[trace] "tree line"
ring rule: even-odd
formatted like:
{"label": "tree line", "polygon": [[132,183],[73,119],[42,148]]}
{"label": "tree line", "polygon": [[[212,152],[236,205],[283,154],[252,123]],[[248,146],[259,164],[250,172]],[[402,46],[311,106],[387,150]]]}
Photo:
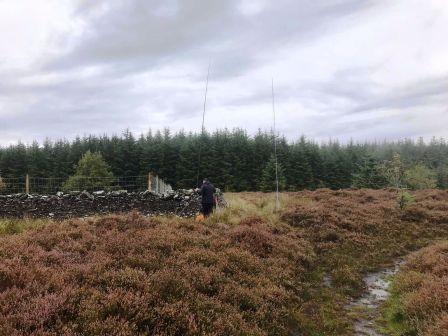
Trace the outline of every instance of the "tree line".
{"label": "tree line", "polygon": [[[225,129],[203,134],[187,133],[183,131],[173,133],[168,129],[161,131],[145,133],[137,137],[127,130],[121,136],[94,136],[78,137],[72,141],[64,140],[37,142],[27,145],[20,143],[6,147],[0,147],[0,177],[7,178],[21,177],[27,174],[37,177],[51,177],[67,179],[75,173],[77,163],[86,152],[100,153],[114,176],[139,176],[153,172],[162,177],[175,188],[191,188],[197,185],[198,177],[209,177],[216,186],[226,191],[267,191],[275,189],[275,161],[273,155],[273,133],[261,131],[251,137],[244,129],[229,130]],[[391,142],[340,143],[336,141],[320,144],[303,136],[296,141],[289,141],[283,136],[277,136],[277,145],[279,183],[281,189],[291,191],[321,188],[339,189],[353,187],[381,188],[394,185],[391,169],[398,164],[402,171],[403,181],[412,187],[429,187],[448,188],[448,145],[444,139],[436,139],[426,142],[422,139]]]}

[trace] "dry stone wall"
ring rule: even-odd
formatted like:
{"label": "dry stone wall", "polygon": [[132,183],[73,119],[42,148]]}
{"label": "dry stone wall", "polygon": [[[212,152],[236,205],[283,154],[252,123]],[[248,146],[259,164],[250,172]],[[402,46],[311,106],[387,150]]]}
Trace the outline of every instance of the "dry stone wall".
{"label": "dry stone wall", "polygon": [[191,217],[196,215],[200,210],[200,196],[196,194],[193,190],[179,190],[163,196],[155,194],[149,191],[136,193],[129,193],[125,191],[121,191],[107,192],[101,191],[93,193],[83,192],[69,193],[59,193],[56,195],[30,195],[26,194],[4,195],[0,195],[0,218],[53,218],[57,219],[92,216],[113,213],[122,213],[135,210],[145,215],[175,215],[183,217]]}

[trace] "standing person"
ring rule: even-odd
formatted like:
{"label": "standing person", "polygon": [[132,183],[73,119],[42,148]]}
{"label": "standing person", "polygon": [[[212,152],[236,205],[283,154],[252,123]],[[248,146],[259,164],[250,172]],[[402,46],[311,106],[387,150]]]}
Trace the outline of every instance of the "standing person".
{"label": "standing person", "polygon": [[215,205],[215,199],[214,195],[216,191],[215,187],[211,183],[208,178],[204,178],[203,183],[199,191],[199,193],[201,196],[202,209],[201,211],[204,216],[204,217],[208,217],[212,212]]}

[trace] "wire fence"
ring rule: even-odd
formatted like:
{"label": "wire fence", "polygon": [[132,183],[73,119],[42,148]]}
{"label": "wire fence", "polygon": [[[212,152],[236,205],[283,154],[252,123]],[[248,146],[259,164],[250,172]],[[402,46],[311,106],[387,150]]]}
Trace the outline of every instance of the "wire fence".
{"label": "wire fence", "polygon": [[50,195],[60,192],[75,192],[88,191],[88,192],[125,190],[128,192],[140,192],[148,190],[157,194],[166,194],[172,191],[172,187],[162,179],[155,174],[151,173],[147,175],[119,177],[94,177],[78,176],[70,180],[70,183],[67,183],[68,178],[58,178],[52,177],[48,178],[42,177],[35,177],[27,175],[22,177],[6,178],[0,178],[0,194],[4,195],[21,193]]}

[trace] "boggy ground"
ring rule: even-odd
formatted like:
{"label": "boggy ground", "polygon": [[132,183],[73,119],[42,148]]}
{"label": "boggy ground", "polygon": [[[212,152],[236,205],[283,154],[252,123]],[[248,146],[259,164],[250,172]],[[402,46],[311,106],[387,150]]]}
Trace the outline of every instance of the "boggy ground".
{"label": "boggy ground", "polygon": [[[5,233],[0,240],[0,335],[295,335],[353,335],[353,323],[345,307],[351,298],[361,294],[363,287],[362,277],[367,272],[392,264],[397,258],[448,235],[448,191],[422,191],[415,194],[415,202],[403,210],[398,209],[395,190],[353,190],[341,191],[317,190],[319,191],[281,194],[281,211],[274,213],[274,198],[273,194],[247,193],[226,195],[231,207],[218,212],[204,223],[195,223],[193,219],[167,218],[145,218],[136,213],[62,222],[35,223],[9,222],[0,226]],[[34,227],[19,233],[29,226]]]}

